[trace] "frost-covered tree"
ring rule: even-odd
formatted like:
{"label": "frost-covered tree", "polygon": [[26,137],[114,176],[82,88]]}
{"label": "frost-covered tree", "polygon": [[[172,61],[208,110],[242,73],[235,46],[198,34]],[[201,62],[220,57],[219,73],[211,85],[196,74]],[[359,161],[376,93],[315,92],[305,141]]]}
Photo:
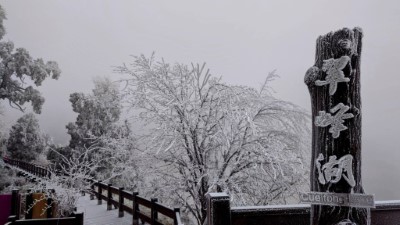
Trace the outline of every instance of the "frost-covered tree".
{"label": "frost-covered tree", "polygon": [[77,120],[73,123],[69,123],[66,127],[71,138],[70,143],[70,148],[89,147],[96,141],[96,138],[113,132],[116,128],[116,124],[119,120],[122,108],[121,101],[121,97],[117,85],[106,78],[102,79],[98,79],[94,80],[95,86],[91,94],[77,93],[70,94],[70,100],[74,112],[78,113]]}
{"label": "frost-covered tree", "polygon": [[48,152],[47,153],[47,160],[48,160],[53,164],[55,169],[61,169],[64,164],[65,164],[63,160],[64,158],[68,159],[72,157],[73,150],[68,146],[51,146]]}
{"label": "frost-covered tree", "polygon": [[[32,58],[27,50],[23,48],[18,48],[14,50],[14,44],[10,41],[0,41],[0,100],[1,99],[8,101],[9,105],[22,111],[24,111],[23,105],[28,102],[31,102],[34,112],[40,113],[44,100],[40,93],[34,86],[40,86],[45,79],[49,77],[57,80],[61,72],[56,62],[52,61],[45,62],[42,58],[34,59]],[[5,29],[3,25],[3,22],[6,17],[3,9],[0,5],[0,40],[2,39],[5,34]]]}
{"label": "frost-covered tree", "polygon": [[152,155],[157,161],[147,165],[155,172],[151,188],[155,188],[158,199],[171,198],[170,204],[182,204],[191,214],[199,225],[204,223],[206,215],[206,193],[224,190],[230,194],[234,204],[263,205],[273,203],[283,203],[295,196],[301,186],[306,186],[307,168],[303,153],[307,148],[309,131],[308,127],[309,117],[303,110],[292,103],[274,98],[267,83],[276,76],[271,72],[260,90],[244,86],[229,85],[210,75],[209,70],[205,70],[205,66],[193,65],[189,66],[178,64],[171,65],[163,61],[155,61],[154,56],[147,58],[143,56],[135,57],[131,66],[122,65],[117,71],[128,76],[123,82],[127,85],[124,90],[129,104],[137,114],[137,118],[146,128],[140,130],[141,144],[145,156]]}
{"label": "frost-covered tree", "polygon": [[[93,148],[87,148],[79,151],[73,149],[51,146],[49,152],[53,153],[51,159],[57,159],[48,168],[51,174],[48,179],[41,179],[31,187],[34,191],[45,192],[46,194],[45,198],[50,198],[57,204],[57,213],[60,217],[69,216],[77,206],[77,202],[81,192],[86,191],[90,188],[90,184],[89,179],[93,179],[93,173],[99,165],[100,161],[91,159],[89,154],[97,149]],[[33,204],[28,207],[29,211],[35,205]]]}
{"label": "frost-covered tree", "polygon": [[30,114],[26,114],[17,120],[16,124],[12,126],[10,131],[9,136],[7,143],[7,149],[11,157],[15,159],[26,161],[31,161],[35,159],[46,147],[44,138],[42,133],[41,133],[38,121],[32,113],[28,113]]}
{"label": "frost-covered tree", "polygon": [[90,94],[76,93],[70,94],[70,100],[74,112],[78,113],[77,119],[74,123],[70,123],[66,126],[71,139],[69,145],[70,148],[78,151],[83,151],[88,148],[93,149],[88,156],[92,159],[102,161],[96,170],[96,176],[100,179],[110,179],[121,174],[123,165],[121,164],[129,159],[124,146],[128,137],[129,131],[127,124],[120,121],[120,117],[122,108],[121,100],[121,96],[117,85],[108,79],[95,79],[95,87]]}

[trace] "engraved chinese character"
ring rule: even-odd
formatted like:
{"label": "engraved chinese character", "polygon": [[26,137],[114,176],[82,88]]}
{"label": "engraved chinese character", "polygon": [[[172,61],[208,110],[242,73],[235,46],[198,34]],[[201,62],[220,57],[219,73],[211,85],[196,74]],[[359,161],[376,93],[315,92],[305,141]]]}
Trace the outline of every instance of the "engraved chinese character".
{"label": "engraved chinese character", "polygon": [[329,161],[322,166],[320,162],[324,160],[324,156],[320,153],[318,157],[315,162],[319,176],[318,177],[319,182],[324,185],[328,183],[335,183],[340,182],[341,178],[345,179],[350,186],[353,187],[355,186],[355,181],[352,166],[353,156],[349,154],[344,156],[337,160],[337,156],[334,155],[329,157]]}
{"label": "engraved chinese character", "polygon": [[[327,113],[324,111],[319,111],[319,115],[315,117],[315,125],[321,127],[326,127],[330,125],[331,125],[329,132],[332,133],[333,138],[337,138],[340,136],[340,132],[347,129],[347,127],[343,125],[345,119],[353,118],[355,116],[351,113],[346,113],[349,109],[350,107],[343,104],[344,103],[340,103],[334,107],[329,111],[332,113]],[[332,114],[336,112],[337,112],[333,117]]]}
{"label": "engraved chinese character", "polygon": [[342,56],[341,58],[337,59],[333,59],[333,58],[325,60],[323,62],[322,70],[327,73],[327,76],[325,77],[325,81],[318,80],[314,83],[318,86],[329,85],[329,94],[332,95],[336,92],[337,88],[337,84],[340,82],[348,82],[351,80],[350,79],[344,76],[343,70],[350,60],[351,59],[347,56]]}

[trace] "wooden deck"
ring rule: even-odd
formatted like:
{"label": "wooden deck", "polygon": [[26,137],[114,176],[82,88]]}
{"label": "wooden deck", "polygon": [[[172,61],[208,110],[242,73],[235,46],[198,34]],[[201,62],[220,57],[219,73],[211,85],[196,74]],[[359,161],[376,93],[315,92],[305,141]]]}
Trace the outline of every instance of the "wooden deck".
{"label": "wooden deck", "polygon": [[84,225],[132,225],[132,215],[125,213],[126,215],[120,218],[118,216],[118,209],[117,209],[107,210],[106,207],[107,207],[105,202],[101,205],[97,205],[97,200],[90,200],[89,196],[85,195],[80,197],[77,204],[77,212],[84,212]]}

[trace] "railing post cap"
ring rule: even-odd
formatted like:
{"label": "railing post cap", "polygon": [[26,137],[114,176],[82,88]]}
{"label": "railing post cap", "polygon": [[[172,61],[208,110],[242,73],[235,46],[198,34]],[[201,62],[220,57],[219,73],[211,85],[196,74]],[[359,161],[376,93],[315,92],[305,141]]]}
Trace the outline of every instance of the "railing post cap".
{"label": "railing post cap", "polygon": [[229,198],[229,195],[227,193],[223,192],[218,192],[216,193],[209,193],[208,192],[207,197],[214,198]]}

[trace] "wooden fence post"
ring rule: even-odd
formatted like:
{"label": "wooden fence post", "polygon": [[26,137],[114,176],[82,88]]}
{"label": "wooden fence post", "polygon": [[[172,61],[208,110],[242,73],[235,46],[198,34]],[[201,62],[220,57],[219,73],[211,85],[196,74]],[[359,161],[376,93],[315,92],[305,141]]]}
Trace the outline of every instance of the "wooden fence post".
{"label": "wooden fence post", "polygon": [[102,194],[101,181],[99,181],[97,182],[98,188],[97,197],[98,201],[98,205],[101,205],[102,203]]}
{"label": "wooden fence post", "polygon": [[119,212],[118,213],[118,217],[123,217],[124,215],[124,199],[123,192],[124,188],[122,187],[120,187],[119,190],[119,195],[118,208]]}
{"label": "wooden fence post", "polygon": [[26,207],[25,214],[25,219],[32,219],[33,211],[32,207],[31,209],[33,202],[33,193],[32,189],[29,189],[27,192],[26,201],[26,205],[25,209]]}
{"label": "wooden fence post", "polygon": [[76,225],[84,225],[84,213],[73,213],[73,215],[75,218]]}
{"label": "wooden fence post", "polygon": [[[311,191],[323,196],[329,194],[339,196],[335,193],[348,194],[364,194],[361,178],[361,108],[360,85],[360,65],[362,41],[363,34],[360,28],[349,29],[344,27],[343,29],[320,36],[317,40],[315,65],[306,72],[304,80],[310,92],[312,109],[312,147],[311,170]],[[370,214],[366,208],[358,208],[350,204],[344,205],[311,205],[311,225],[325,225],[352,224],[365,225],[370,224]]]}
{"label": "wooden fence post", "polygon": [[107,187],[107,210],[112,210],[112,204],[111,202],[112,198],[112,194],[111,189],[112,184],[108,184]]}
{"label": "wooden fence post", "polygon": [[174,218],[174,225],[178,225],[178,215],[177,217],[178,213],[180,216],[180,208],[174,208],[175,217]]}
{"label": "wooden fence post", "polygon": [[158,219],[158,214],[156,210],[156,206],[155,206],[158,201],[158,199],[156,198],[151,198],[151,224],[154,225],[156,224],[156,220]]}
{"label": "wooden fence post", "polygon": [[17,220],[18,218],[19,220],[20,212],[20,203],[19,190],[17,189],[13,189],[12,192],[12,197],[11,204],[12,202],[11,209],[11,215],[15,215]]}
{"label": "wooden fence post", "polygon": [[207,202],[208,200],[207,209],[207,221],[206,225],[231,225],[231,217],[230,202],[230,198],[226,193],[222,192],[223,193],[211,193],[207,194]]}
{"label": "wooden fence post", "polygon": [[133,217],[132,221],[132,225],[139,225],[138,216],[139,206],[137,202],[137,196],[140,194],[137,192],[133,192],[132,194],[133,198],[132,203],[133,214],[132,212]]}
{"label": "wooden fence post", "polygon": [[91,186],[90,195],[90,200],[94,200],[94,195],[95,191],[94,184],[95,183],[92,179],[90,182],[91,182],[90,188]]}
{"label": "wooden fence post", "polygon": [[54,189],[49,189],[48,192],[50,193],[48,197],[47,198],[47,218],[53,218],[54,216],[53,214],[55,205],[53,200],[52,195],[54,195],[55,191]]}

